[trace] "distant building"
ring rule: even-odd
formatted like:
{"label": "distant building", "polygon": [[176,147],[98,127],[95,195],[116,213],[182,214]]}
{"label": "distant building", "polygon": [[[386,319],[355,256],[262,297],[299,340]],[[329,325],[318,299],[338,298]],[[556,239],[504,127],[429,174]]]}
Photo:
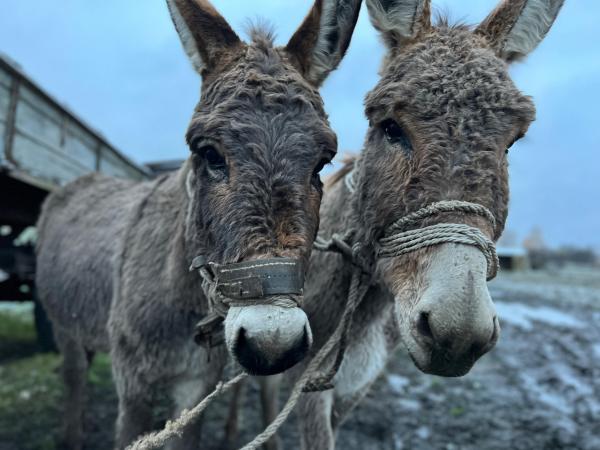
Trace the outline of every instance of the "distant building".
{"label": "distant building", "polygon": [[496,249],[500,264],[500,269],[508,271],[521,271],[530,269],[530,263],[528,253],[526,249],[522,247],[510,247],[500,246]]}

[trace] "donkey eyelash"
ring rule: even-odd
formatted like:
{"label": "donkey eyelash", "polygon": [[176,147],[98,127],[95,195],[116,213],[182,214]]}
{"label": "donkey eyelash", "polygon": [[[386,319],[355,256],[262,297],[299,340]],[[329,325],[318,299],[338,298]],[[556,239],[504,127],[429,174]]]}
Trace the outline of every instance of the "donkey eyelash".
{"label": "donkey eyelash", "polygon": [[318,177],[320,173],[324,168],[332,165],[332,161],[328,159],[324,158],[315,166],[315,167],[313,171],[313,176],[317,176]]}
{"label": "donkey eyelash", "polygon": [[204,137],[201,137],[193,139],[190,145],[190,150],[193,152],[199,152],[208,147],[217,147],[216,143],[211,139],[209,139]]}
{"label": "donkey eyelash", "polygon": [[524,138],[525,134],[524,133],[520,133],[522,134],[517,135],[511,143],[507,146],[505,150],[505,154],[509,154],[509,151],[515,143]]}

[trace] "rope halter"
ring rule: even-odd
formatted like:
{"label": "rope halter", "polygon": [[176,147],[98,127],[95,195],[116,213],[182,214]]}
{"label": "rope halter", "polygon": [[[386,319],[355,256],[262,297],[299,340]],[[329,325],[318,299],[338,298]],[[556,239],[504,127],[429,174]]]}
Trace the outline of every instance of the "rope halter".
{"label": "rope halter", "polygon": [[207,261],[204,256],[197,256],[192,262],[190,270],[197,270],[202,278],[202,287],[209,304],[209,314],[202,319],[196,326],[195,343],[209,348],[221,344],[224,340],[218,335],[230,307],[240,307],[262,305],[270,305],[291,308],[299,306],[299,300],[303,293],[304,273],[303,265],[300,259],[282,257],[241,262],[222,265]]}
{"label": "rope halter", "polygon": [[486,219],[494,230],[496,224],[494,216],[487,208],[479,204],[454,200],[433,203],[401,218],[387,228],[383,238],[379,240],[378,257],[395,257],[407,254],[419,249],[446,243],[454,243],[475,246],[483,253],[487,261],[487,281],[493,279],[498,271],[499,263],[494,244],[479,228],[457,223],[440,223],[428,226],[416,228],[425,219],[436,216],[442,213],[453,213],[458,212],[468,215],[477,215]]}
{"label": "rope halter", "polygon": [[[478,228],[464,224],[452,223],[439,223],[434,225],[422,227],[420,225],[425,219],[433,217],[443,213],[461,213],[465,215],[477,215],[487,220],[493,230],[496,226],[495,216],[484,205],[458,200],[447,200],[433,203],[403,217],[388,226],[384,233],[384,237],[379,240],[378,245],[377,258],[395,257],[407,254],[420,249],[446,243],[454,243],[474,246],[484,253],[487,263],[487,281],[496,277],[499,267],[499,262],[494,243]],[[355,170],[351,170],[344,178],[344,184],[350,193],[354,194],[356,190]]]}

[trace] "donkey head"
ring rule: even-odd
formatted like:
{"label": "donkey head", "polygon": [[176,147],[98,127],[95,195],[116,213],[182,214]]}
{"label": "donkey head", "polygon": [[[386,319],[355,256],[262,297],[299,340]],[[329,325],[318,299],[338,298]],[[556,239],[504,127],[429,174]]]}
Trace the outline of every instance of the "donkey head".
{"label": "donkey head", "polygon": [[[193,114],[187,135],[191,155],[188,162],[187,189],[189,200],[186,240],[193,243],[190,256],[201,253],[210,261],[220,264],[245,262],[277,257],[292,257],[307,262],[319,221],[318,215],[322,192],[319,173],[337,152],[337,138],[331,129],[317,89],[331,71],[337,67],[347,49],[359,12],[360,0],[317,0],[306,19],[285,47],[275,47],[268,32],[253,29],[251,43],[243,42],[207,0],[168,0],[169,9],[185,50],[203,80],[200,100]],[[264,375],[283,371],[302,359],[313,341],[307,317],[301,308],[250,304],[229,309],[225,320],[226,346],[242,366],[252,373]]]}
{"label": "donkey head", "polygon": [[[366,233],[365,241],[375,242],[380,239],[386,227],[400,217],[438,201],[459,200],[484,205],[495,217],[495,226],[480,218],[459,213],[445,213],[424,221],[423,226],[442,222],[461,223],[477,228],[495,242],[501,235],[507,215],[508,203],[507,153],[512,144],[524,135],[535,116],[533,102],[516,88],[508,74],[508,63],[526,56],[545,36],[562,6],[563,0],[506,0],[477,28],[450,25],[442,18],[433,26],[430,19],[430,3],[426,0],[367,0],[371,21],[382,35],[387,51],[379,83],[366,97],[366,111],[370,126],[358,173],[359,191],[357,213]],[[486,285],[486,258],[476,247],[447,243],[416,251],[406,256],[378,259],[377,271],[395,298],[395,311],[404,343],[417,366],[426,373],[458,377],[468,372],[476,360],[494,346],[500,332],[496,313]]]}

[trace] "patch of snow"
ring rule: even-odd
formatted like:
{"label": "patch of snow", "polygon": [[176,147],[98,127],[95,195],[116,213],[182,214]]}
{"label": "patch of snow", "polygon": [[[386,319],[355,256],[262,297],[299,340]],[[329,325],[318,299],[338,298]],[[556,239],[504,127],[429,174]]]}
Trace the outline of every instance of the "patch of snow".
{"label": "patch of snow", "polygon": [[404,399],[400,398],[397,402],[400,407],[403,411],[410,411],[415,412],[420,410],[421,409],[421,405],[418,401],[409,399]]}
{"label": "patch of snow", "polygon": [[10,274],[5,271],[1,269],[0,270],[0,283],[5,281],[9,279],[10,278]]}
{"label": "patch of snow", "polygon": [[405,388],[410,384],[410,380],[407,378],[399,375],[393,374],[389,374],[387,378],[388,383],[392,390],[396,393],[400,394],[405,392]]}
{"label": "patch of snow", "polygon": [[520,376],[521,381],[529,395],[532,396],[545,405],[560,412],[565,418],[573,414],[574,405],[569,402],[563,392],[558,389],[549,389],[544,386],[533,376],[523,372]]}
{"label": "patch of snow", "polygon": [[495,305],[501,323],[506,322],[526,330],[531,330],[533,327],[532,322],[541,322],[552,326],[568,328],[582,328],[586,325],[576,318],[558,309],[549,307],[534,307],[521,303],[516,303],[496,302]]}
{"label": "patch of snow", "polygon": [[584,382],[583,381],[580,376],[575,373],[573,368],[563,363],[558,363],[558,362],[553,365],[552,369],[555,375],[571,390],[579,397],[590,397],[594,395],[594,391],[592,387]]}
{"label": "patch of snow", "polygon": [[600,301],[600,289],[595,286],[589,286],[574,284],[562,284],[558,281],[547,279],[533,281],[531,280],[505,280],[494,281],[490,283],[490,291],[493,298],[513,298],[516,296],[535,296],[543,298],[553,302],[559,302],[567,299],[572,303],[584,303],[582,304],[596,303]]}
{"label": "patch of snow", "polygon": [[421,426],[415,432],[418,437],[423,440],[426,440],[431,436],[431,432],[429,428],[425,426]]}
{"label": "patch of snow", "polygon": [[395,435],[394,438],[394,450],[404,450],[404,446],[402,437],[398,435]]}

